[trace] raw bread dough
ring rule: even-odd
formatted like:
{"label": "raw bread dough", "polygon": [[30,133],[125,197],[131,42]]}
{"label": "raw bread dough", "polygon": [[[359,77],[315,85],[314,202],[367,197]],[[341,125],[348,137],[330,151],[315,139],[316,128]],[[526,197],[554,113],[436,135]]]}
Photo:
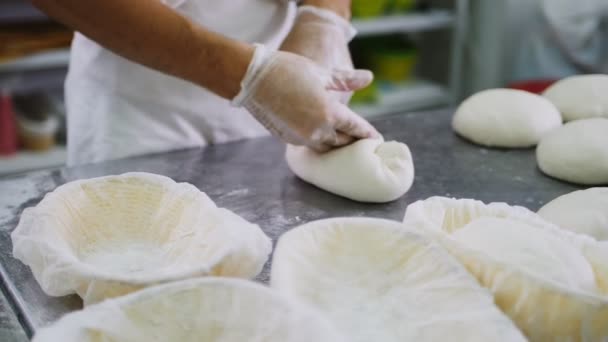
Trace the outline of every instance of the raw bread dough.
{"label": "raw bread dough", "polygon": [[590,185],[608,184],[608,119],[596,118],[571,122],[545,136],[537,147],[536,155],[539,168],[548,175],[559,179],[575,183]]}
{"label": "raw bread dough", "polygon": [[568,77],[557,82],[547,89],[543,95],[553,103],[560,111],[564,120],[569,121],[595,117],[603,117],[608,118],[608,75],[598,74],[592,74],[590,75],[580,75]]}
{"label": "raw bread dough", "polygon": [[363,139],[352,144],[320,155],[306,147],[287,145],[286,160],[291,170],[301,179],[329,192],[354,200],[364,202],[388,202],[398,199],[410,189],[414,179],[414,168],[411,154],[407,145],[395,141],[387,142],[377,139]]}
{"label": "raw bread dough", "polygon": [[608,187],[601,188],[592,188],[585,190],[576,191],[559,197],[548,203],[539,210],[538,214],[548,221],[560,227],[574,232],[588,235],[600,240],[608,240]]}
{"label": "raw bread dough", "polygon": [[271,251],[271,241],[259,228],[231,212],[217,207],[206,195],[190,184],[175,182],[167,177],[144,173],[128,173],[118,176],[111,176],[67,183],[50,193],[35,207],[24,210],[18,226],[12,234],[13,256],[32,268],[33,273],[43,290],[49,295],[58,296],[77,293],[87,305],[109,297],[116,297],[153,284],[206,275],[230,276],[252,278],[260,272]]}
{"label": "raw bread dough", "polygon": [[233,342],[254,341],[277,342],[340,342],[344,340],[319,312],[280,295],[261,285],[243,280],[223,278],[207,278],[179,282],[153,287],[125,296],[107,301],[64,316],[56,323],[37,332],[33,342],[82,342],[115,341],[146,342],[150,341],[211,342]]}
{"label": "raw bread dough", "polygon": [[560,113],[551,102],[541,96],[520,90],[508,89],[491,89],[476,93],[464,101],[458,108],[453,118],[452,125],[454,130],[463,137],[473,142],[484,146],[513,148],[530,147],[536,145],[544,134],[562,125]]}
{"label": "raw bread dough", "polygon": [[525,339],[509,319],[494,305],[492,296],[482,288],[466,270],[438,244],[418,231],[411,230],[396,222],[379,219],[363,218],[338,218],[318,221],[303,225],[284,234],[278,242],[273,259],[271,278],[271,286],[283,293],[305,302],[324,312],[349,341],[357,342],[380,341],[384,342],[413,341],[524,341]]}
{"label": "raw bread dough", "polygon": [[435,235],[439,242],[474,275],[482,285],[491,290],[495,297],[495,302],[518,326],[531,341],[602,341],[608,339],[608,244],[603,244],[589,237],[561,229],[546,221],[536,214],[522,207],[513,207],[503,203],[492,203],[487,205],[479,201],[435,197],[409,205],[405,214],[404,223]]}

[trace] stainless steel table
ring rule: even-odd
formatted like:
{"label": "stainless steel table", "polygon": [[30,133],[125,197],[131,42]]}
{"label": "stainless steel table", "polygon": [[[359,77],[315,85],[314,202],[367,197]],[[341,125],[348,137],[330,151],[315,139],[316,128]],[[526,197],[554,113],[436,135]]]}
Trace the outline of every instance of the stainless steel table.
{"label": "stainless steel table", "polygon": [[16,314],[13,309],[12,309],[8,300],[3,293],[0,292],[0,341],[7,342],[23,342],[27,341],[27,337],[23,328],[18,321]]}
{"label": "stainless steel table", "polygon": [[[297,179],[288,169],[283,158],[284,146],[272,138],[264,138],[203,148],[154,155],[76,167],[36,172],[0,179],[0,270],[6,291],[22,316],[25,330],[29,333],[55,320],[67,312],[81,307],[81,301],[75,296],[52,298],[43,294],[27,267],[11,257],[10,232],[16,227],[22,209],[37,204],[45,194],[60,185],[73,180],[134,171],[146,171],[165,175],[179,181],[192,183],[204,191],[220,206],[228,208],[252,222],[259,224],[266,233],[275,240],[285,231],[302,223],[322,218],[344,216],[367,216],[401,220],[408,203],[435,195],[479,199],[485,201],[502,201],[536,210],[544,203],[559,195],[578,189],[578,187],[545,177],[537,169],[533,150],[492,150],[472,145],[456,137],[450,129],[451,109],[405,114],[381,119],[373,122],[388,140],[398,140],[408,144],[415,158],[416,176],[413,188],[400,200],[387,204],[367,204],[357,203],[322,191]],[[257,280],[267,282],[268,270],[267,266]]]}

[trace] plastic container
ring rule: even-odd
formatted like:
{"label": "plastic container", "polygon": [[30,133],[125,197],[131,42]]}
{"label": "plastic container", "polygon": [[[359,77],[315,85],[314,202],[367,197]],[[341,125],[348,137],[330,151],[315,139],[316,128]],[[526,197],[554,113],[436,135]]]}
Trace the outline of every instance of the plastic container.
{"label": "plastic container", "polygon": [[526,81],[521,81],[509,84],[508,87],[514,89],[522,90],[537,94],[541,94],[550,86],[558,80],[528,80]]}
{"label": "plastic container", "polygon": [[407,12],[411,11],[415,8],[416,4],[416,0],[393,0],[390,9],[390,14],[395,14]]}
{"label": "plastic container", "polygon": [[20,141],[23,147],[29,150],[38,151],[44,151],[52,148],[55,144],[55,136],[58,130],[59,122],[56,116],[51,116],[43,121],[36,121],[28,119],[22,116],[17,116],[17,123]]}
{"label": "plastic container", "polygon": [[400,82],[412,79],[414,67],[417,61],[417,52],[414,48],[404,49],[383,49],[372,52],[370,57],[371,67],[374,72],[376,79],[383,81],[396,82]]}
{"label": "plastic container", "polygon": [[384,14],[391,4],[391,0],[377,0],[373,1],[367,0],[353,0],[351,6],[353,18],[371,18],[380,16]]}
{"label": "plastic container", "polygon": [[353,104],[374,103],[378,101],[379,97],[379,89],[377,81],[373,81],[370,85],[365,88],[359,90],[354,93],[351,99],[351,103]]}
{"label": "plastic container", "polygon": [[0,93],[0,156],[6,156],[11,155],[17,152],[18,146],[17,132],[15,122],[15,114],[13,110],[12,100],[10,96],[2,93]]}

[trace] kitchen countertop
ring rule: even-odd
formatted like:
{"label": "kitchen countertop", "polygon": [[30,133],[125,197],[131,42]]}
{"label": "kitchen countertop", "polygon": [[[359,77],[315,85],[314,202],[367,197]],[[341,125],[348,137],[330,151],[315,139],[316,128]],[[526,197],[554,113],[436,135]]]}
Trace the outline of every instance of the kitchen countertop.
{"label": "kitchen countertop", "polygon": [[[81,301],[75,296],[53,298],[45,295],[34,280],[29,269],[11,256],[10,232],[14,229],[24,208],[36,205],[45,194],[60,185],[73,180],[134,171],[152,172],[168,176],[179,182],[189,182],[206,192],[218,205],[229,209],[261,227],[274,241],[286,230],[312,220],[343,216],[367,216],[401,220],[408,204],[434,195],[464,198],[474,198],[487,202],[498,201],[525,206],[534,210],[555,197],[580,188],[543,176],[537,168],[533,149],[496,150],[479,147],[466,142],[454,135],[450,127],[451,109],[446,109],[386,117],[372,122],[384,135],[386,140],[398,140],[408,144],[413,153],[416,171],[415,181],[411,190],[399,200],[388,204],[366,204],[354,202],[320,190],[299,180],[289,171],[283,158],[284,146],[273,138],[262,138],[199,149],[193,149],[69,168],[33,172],[0,179],[0,274],[3,278],[6,292],[11,294],[10,300],[20,310],[25,331],[30,334],[38,328],[48,324],[67,312],[81,307]],[[257,280],[268,281],[268,265]]]}
{"label": "kitchen countertop", "polygon": [[9,342],[23,342],[28,341],[27,337],[23,329],[18,321],[15,313],[9,304],[8,300],[2,292],[0,292],[0,341]]}

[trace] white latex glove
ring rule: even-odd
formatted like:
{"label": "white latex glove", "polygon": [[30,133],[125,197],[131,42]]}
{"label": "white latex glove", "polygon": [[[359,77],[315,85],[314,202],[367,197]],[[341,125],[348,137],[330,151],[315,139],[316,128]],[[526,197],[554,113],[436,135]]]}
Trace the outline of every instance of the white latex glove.
{"label": "white latex glove", "polygon": [[[298,10],[297,18],[292,29],[282,45],[281,50],[298,54],[313,60],[321,66],[328,69],[340,69],[349,70],[353,69],[353,65],[348,45],[357,32],[348,21],[331,11],[312,6],[300,6]],[[354,92],[345,92],[335,93],[342,103],[348,103]]]}
{"label": "white latex glove", "polygon": [[256,45],[256,50],[241,85],[241,90],[232,103],[237,106],[243,106],[272,133],[288,143],[295,145],[305,145],[320,152],[348,144],[357,139],[380,137],[378,132],[365,120],[353,112],[345,105],[331,95],[331,91],[351,91],[365,87],[372,81],[371,72],[364,70],[329,70],[321,67],[309,59],[292,53],[271,51],[260,45]]}

